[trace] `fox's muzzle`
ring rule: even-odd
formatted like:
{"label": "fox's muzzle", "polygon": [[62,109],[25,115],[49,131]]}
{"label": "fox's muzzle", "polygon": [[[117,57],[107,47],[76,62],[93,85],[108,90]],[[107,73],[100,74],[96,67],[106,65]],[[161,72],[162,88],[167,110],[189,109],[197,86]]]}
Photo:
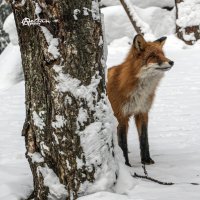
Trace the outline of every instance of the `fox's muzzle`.
{"label": "fox's muzzle", "polygon": [[170,60],[168,63],[172,66],[174,65],[174,62]]}
{"label": "fox's muzzle", "polygon": [[167,62],[162,63],[159,67],[156,68],[157,70],[166,71],[170,70],[174,64],[174,62],[170,60]]}

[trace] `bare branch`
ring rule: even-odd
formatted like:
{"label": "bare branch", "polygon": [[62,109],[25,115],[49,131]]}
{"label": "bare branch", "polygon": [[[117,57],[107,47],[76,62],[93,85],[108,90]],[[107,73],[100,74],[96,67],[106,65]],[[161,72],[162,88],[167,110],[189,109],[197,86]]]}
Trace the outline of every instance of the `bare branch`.
{"label": "bare branch", "polygon": [[168,182],[163,182],[150,177],[146,175],[145,176],[139,175],[136,173],[133,174],[135,175],[131,175],[135,178],[140,178],[149,180],[157,183],[163,185],[173,185],[176,183]]}
{"label": "bare branch", "polygon": [[138,34],[144,34],[139,26],[138,27],[135,20],[134,20],[129,8],[127,4],[124,0],[120,0],[120,1],[126,12],[134,28]]}

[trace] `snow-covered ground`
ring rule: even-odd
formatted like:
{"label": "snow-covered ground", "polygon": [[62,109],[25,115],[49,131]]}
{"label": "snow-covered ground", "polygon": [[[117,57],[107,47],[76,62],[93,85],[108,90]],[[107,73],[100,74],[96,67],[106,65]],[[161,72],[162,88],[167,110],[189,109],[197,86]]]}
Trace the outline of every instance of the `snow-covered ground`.
{"label": "snow-covered ground", "polygon": [[[200,44],[190,48],[185,46],[173,36],[170,36],[165,47],[166,53],[169,58],[175,61],[175,65],[171,71],[167,72],[158,90],[156,100],[150,115],[149,133],[150,147],[152,157],[156,163],[146,168],[150,176],[163,181],[170,181],[178,183],[172,186],[165,186],[143,180],[133,179],[133,186],[125,185],[126,180],[123,180],[123,175],[116,191],[121,194],[116,194],[108,192],[101,192],[88,196],[80,198],[80,200],[131,200],[129,199],[138,200],[200,200],[200,186],[191,185],[186,183],[196,182],[200,183],[200,136],[199,132],[200,128],[200,59],[199,55],[200,49]],[[24,145],[24,139],[21,135],[21,131],[25,115],[24,100],[24,82],[21,82],[8,89],[0,91],[0,189],[0,200],[18,200],[25,197],[30,191],[32,187],[32,179],[29,167],[24,155],[25,150]],[[121,62],[124,58],[129,48],[131,40],[126,37],[114,41],[108,46],[109,53],[107,62],[108,66],[112,66]],[[129,140],[129,156],[133,167],[126,169],[143,175],[143,172],[140,161],[138,141],[137,135],[133,121],[130,121]]]}
{"label": "snow-covered ground", "polygon": [[[25,151],[24,137],[21,137],[21,132],[24,120],[25,115],[24,96],[24,81],[15,85],[14,85],[9,89],[4,91],[0,90],[0,178],[0,200],[18,200],[25,197],[30,191],[32,185],[31,181],[32,179],[30,169],[24,155]],[[7,89],[7,84],[5,86]]]}
{"label": "snow-covered ground", "polygon": [[[151,6],[162,7],[173,7],[175,3],[175,1],[173,0],[164,0],[160,1],[156,0],[130,0],[130,1],[132,4],[142,8],[146,8]],[[105,6],[113,6],[118,5],[120,4],[120,0],[101,0],[101,4]]]}

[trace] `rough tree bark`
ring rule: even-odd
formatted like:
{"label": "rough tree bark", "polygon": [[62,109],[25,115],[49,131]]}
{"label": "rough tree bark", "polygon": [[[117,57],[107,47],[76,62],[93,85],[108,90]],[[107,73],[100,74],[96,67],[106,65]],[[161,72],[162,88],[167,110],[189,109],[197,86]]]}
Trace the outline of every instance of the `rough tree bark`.
{"label": "rough tree bark", "polygon": [[[176,8],[176,32],[179,39],[183,40],[186,44],[190,45],[194,44],[194,42],[200,39],[200,22],[199,24],[192,24],[193,23],[194,23],[195,19],[194,20],[190,20],[190,24],[185,24],[183,17],[184,19],[184,17],[189,19],[190,17],[187,15],[190,13],[186,12],[182,12],[183,7],[185,7],[186,3],[191,5],[191,2],[186,2],[183,0],[175,0]],[[195,8],[195,3],[194,6],[193,4],[194,8]],[[199,12],[199,9],[198,11],[195,12]]]}
{"label": "rough tree bark", "polygon": [[[104,70],[103,38],[98,0],[36,0],[16,1],[11,1],[16,23],[18,34],[25,80],[26,116],[23,131],[27,150],[26,154],[32,171],[34,184],[34,191],[30,199],[43,200],[50,199],[54,200],[61,199],[77,199],[77,197],[93,192],[111,187],[116,180],[116,176],[117,166],[115,162],[113,139],[112,114],[106,96]],[[48,20],[49,22],[44,22],[39,25],[32,25],[28,26],[21,23],[25,17],[34,20],[37,18]]]}
{"label": "rough tree bark", "polygon": [[6,31],[3,30],[3,25],[5,20],[9,14],[10,14],[12,10],[11,11],[11,7],[6,1],[0,0],[0,55],[1,53],[5,48],[10,41],[9,38],[8,34],[4,32]]}

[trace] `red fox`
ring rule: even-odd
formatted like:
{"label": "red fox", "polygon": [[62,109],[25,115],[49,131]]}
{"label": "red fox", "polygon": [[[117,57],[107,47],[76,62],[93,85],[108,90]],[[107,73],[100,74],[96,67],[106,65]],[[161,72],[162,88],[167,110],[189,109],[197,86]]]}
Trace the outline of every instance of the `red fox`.
{"label": "red fox", "polygon": [[139,34],[134,37],[133,44],[125,60],[122,64],[113,67],[108,70],[108,74],[107,91],[108,97],[112,107],[114,114],[118,121],[117,133],[118,135],[118,143],[122,150],[125,158],[125,163],[130,166],[128,155],[127,140],[128,122],[130,117],[134,115],[135,122],[137,129],[139,137],[140,146],[141,162],[144,164],[154,164],[154,162],[150,156],[148,138],[148,113],[152,105],[154,98],[156,89],[160,81],[164,74],[164,72],[169,70],[173,66],[174,62],[165,57],[162,48],[166,40],[166,37],[163,37],[153,42],[146,42],[142,35]]}

